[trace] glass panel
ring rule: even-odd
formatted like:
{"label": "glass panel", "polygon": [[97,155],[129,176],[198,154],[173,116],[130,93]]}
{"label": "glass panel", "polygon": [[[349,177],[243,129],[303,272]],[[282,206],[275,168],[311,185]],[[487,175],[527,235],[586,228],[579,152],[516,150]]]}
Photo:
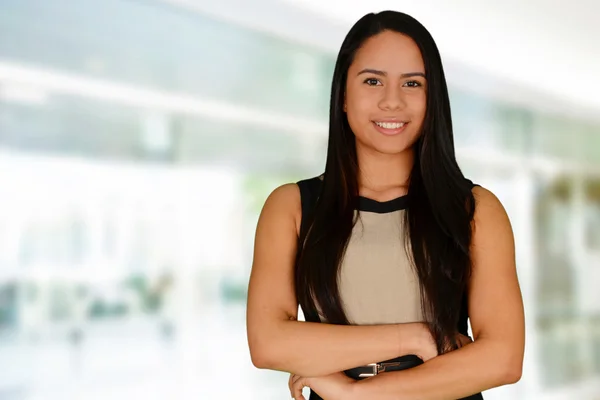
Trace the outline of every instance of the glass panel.
{"label": "glass panel", "polygon": [[519,154],[525,151],[529,140],[529,130],[530,113],[526,110],[506,105],[496,101],[483,98],[472,94],[451,90],[451,104],[456,146],[484,150],[492,150],[502,152],[507,150],[511,153]]}
{"label": "glass panel", "polygon": [[557,159],[570,160],[576,160],[579,155],[579,149],[581,141],[581,125],[565,117],[553,116],[541,114],[535,117],[533,123],[533,127],[532,152],[537,155],[545,156]]}
{"label": "glass panel", "polygon": [[580,155],[579,159],[583,162],[594,165],[600,164],[600,124],[581,123],[581,139],[578,144],[579,144],[578,151]]}
{"label": "glass panel", "polygon": [[8,0],[3,2],[0,18],[0,53],[3,57],[31,65],[42,65],[55,70],[68,71],[98,78],[115,80],[164,90],[194,94],[215,99],[318,118],[324,118],[328,111],[330,83],[334,60],[332,55],[288,43],[280,39],[242,29],[232,25],[215,22],[202,16],[182,12],[174,6],[153,2],[144,3],[114,0],[106,0],[100,3],[88,0],[72,3]]}

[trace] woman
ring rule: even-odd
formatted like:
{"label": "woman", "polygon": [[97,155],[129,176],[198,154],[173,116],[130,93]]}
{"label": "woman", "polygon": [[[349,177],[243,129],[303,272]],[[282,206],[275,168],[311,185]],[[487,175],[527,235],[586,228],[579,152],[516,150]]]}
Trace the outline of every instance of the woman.
{"label": "woman", "polygon": [[[513,234],[504,208],[491,192],[468,181],[456,163],[448,93],[439,52],[429,32],[410,15],[389,11],[364,16],[352,28],[343,42],[335,67],[331,96],[329,142],[324,175],[279,187],[267,198],[257,228],[254,259],[249,287],[247,323],[250,352],[255,367],[290,372],[289,388],[295,400],[303,400],[302,387],[311,387],[311,399],[481,399],[481,391],[520,380],[524,348],[524,314],[515,265]],[[467,338],[467,317],[471,322],[474,341]],[[306,321],[297,321],[297,307],[301,305]]]}

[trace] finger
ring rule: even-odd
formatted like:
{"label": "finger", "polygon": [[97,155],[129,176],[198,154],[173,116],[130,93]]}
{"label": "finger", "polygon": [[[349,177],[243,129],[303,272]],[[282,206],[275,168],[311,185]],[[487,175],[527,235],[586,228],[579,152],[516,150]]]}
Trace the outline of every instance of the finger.
{"label": "finger", "polygon": [[295,374],[290,374],[290,377],[288,383],[290,391],[291,397],[297,400],[304,400],[304,398],[302,394],[302,390],[303,386],[302,384],[299,388],[299,394],[297,386],[301,383],[299,382],[302,377]]}
{"label": "finger", "polygon": [[302,379],[302,377],[297,375],[293,375],[291,381],[292,381],[292,385],[293,385],[297,384],[295,383]]}
{"label": "finger", "polygon": [[302,390],[304,386],[304,380],[299,377],[295,380],[293,384],[293,390],[292,397],[297,400],[305,400],[305,399],[302,393]]}
{"label": "finger", "polygon": [[469,337],[461,334],[458,336],[459,342],[461,346],[462,347],[472,342],[472,339]]}
{"label": "finger", "polygon": [[297,392],[296,396],[293,398],[296,400],[305,400],[305,399],[302,393],[302,389],[299,389]]}
{"label": "finger", "polygon": [[302,392],[302,387],[299,387],[295,386],[294,389],[292,396],[295,400],[305,400],[303,395]]}
{"label": "finger", "polygon": [[290,375],[289,383],[290,393],[293,399],[298,400],[305,400],[304,396],[302,394],[302,390],[304,386],[304,382],[300,381],[303,377],[293,374]]}

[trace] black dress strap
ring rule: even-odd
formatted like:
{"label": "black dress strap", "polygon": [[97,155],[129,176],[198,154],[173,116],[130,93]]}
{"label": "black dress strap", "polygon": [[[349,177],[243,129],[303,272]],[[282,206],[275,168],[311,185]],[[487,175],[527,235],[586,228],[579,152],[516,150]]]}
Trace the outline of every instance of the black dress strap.
{"label": "black dress strap", "polygon": [[298,181],[297,184],[300,190],[301,200],[301,205],[302,211],[300,231],[301,231],[308,217],[313,210],[316,204],[319,197],[322,185],[322,179],[319,177],[312,178]]}

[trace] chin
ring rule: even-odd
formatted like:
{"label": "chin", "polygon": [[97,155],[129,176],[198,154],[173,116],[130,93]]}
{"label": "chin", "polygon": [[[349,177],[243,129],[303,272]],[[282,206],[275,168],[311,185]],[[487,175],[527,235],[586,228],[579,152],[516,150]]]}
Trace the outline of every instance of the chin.
{"label": "chin", "polygon": [[391,155],[400,154],[408,151],[412,151],[415,142],[416,142],[418,135],[400,135],[396,137],[384,137],[376,131],[376,136],[371,136],[370,141],[365,145],[381,153]]}
{"label": "chin", "polygon": [[413,147],[412,145],[406,145],[404,146],[378,146],[374,147],[374,150],[378,151],[380,153],[388,155],[398,155],[404,153],[408,151],[412,151]]}

